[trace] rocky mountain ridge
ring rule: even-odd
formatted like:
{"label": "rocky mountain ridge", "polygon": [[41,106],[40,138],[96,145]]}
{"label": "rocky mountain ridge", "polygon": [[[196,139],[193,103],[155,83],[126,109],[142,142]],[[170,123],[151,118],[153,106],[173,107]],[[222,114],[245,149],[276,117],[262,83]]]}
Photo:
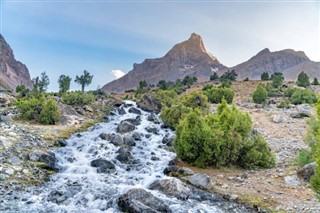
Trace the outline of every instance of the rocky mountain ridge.
{"label": "rocky mountain ridge", "polygon": [[19,61],[16,60],[14,56],[13,51],[2,35],[0,33],[0,86],[5,88],[8,89],[13,89],[13,90],[19,85],[24,85],[28,88],[31,88],[33,86],[33,82],[31,81],[30,74],[28,68],[24,64]]}
{"label": "rocky mountain ridge", "polygon": [[282,72],[287,80],[295,80],[300,72],[303,71],[309,75],[311,79],[315,77],[320,78],[320,62],[313,62],[301,51],[295,51],[291,49],[287,49],[279,51],[272,52],[267,48],[261,51],[247,61],[233,67],[228,67],[220,63],[216,57],[212,56],[206,49],[203,43],[201,36],[193,32],[191,36],[188,40],[175,45],[164,57],[153,59],[146,59],[140,64],[134,64],[132,70],[124,76],[105,85],[102,89],[107,93],[116,92],[123,92],[131,89],[135,89],[140,81],[145,80],[150,84],[157,84],[160,80],[175,81],[179,78],[181,79],[188,75],[197,77],[199,82],[204,82],[209,80],[211,75],[216,72],[220,75],[228,70],[235,70],[238,74],[237,80],[242,80],[246,78],[253,80],[258,80],[263,72],[267,72],[271,74],[275,72]]}

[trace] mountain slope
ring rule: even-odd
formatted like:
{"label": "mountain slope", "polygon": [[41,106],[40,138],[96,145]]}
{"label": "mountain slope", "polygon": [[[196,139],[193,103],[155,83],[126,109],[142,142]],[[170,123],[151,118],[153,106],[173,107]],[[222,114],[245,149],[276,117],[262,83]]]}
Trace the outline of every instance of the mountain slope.
{"label": "mountain slope", "polygon": [[266,48],[253,57],[247,61],[228,69],[235,70],[238,74],[238,81],[247,78],[247,77],[252,80],[256,80],[260,79],[262,73],[267,71],[270,75],[275,72],[282,72],[284,75],[286,80],[296,80],[298,75],[302,71],[304,71],[312,78],[316,76],[320,78],[320,68],[319,63],[311,61],[302,51],[296,51],[289,49],[273,52]]}
{"label": "mountain slope", "polygon": [[220,63],[217,59],[207,52],[204,46],[201,36],[193,33],[189,39],[181,43],[175,45],[166,55],[161,58],[144,60],[141,64],[134,64],[133,69],[127,74],[121,78],[106,84],[102,89],[106,92],[123,92],[130,89],[135,89],[141,80],[145,80],[150,84],[156,84],[161,80],[174,81],[179,78],[181,79],[188,75],[197,77],[199,82],[209,80],[209,76],[211,75],[213,70],[227,69],[226,67]]}
{"label": "mountain slope", "polygon": [[30,78],[30,75],[28,69],[25,65],[18,61],[16,61],[12,50],[1,34],[0,35],[0,85],[5,88],[10,89],[14,89],[19,85],[24,85],[29,88],[31,88],[33,84],[33,83]]}

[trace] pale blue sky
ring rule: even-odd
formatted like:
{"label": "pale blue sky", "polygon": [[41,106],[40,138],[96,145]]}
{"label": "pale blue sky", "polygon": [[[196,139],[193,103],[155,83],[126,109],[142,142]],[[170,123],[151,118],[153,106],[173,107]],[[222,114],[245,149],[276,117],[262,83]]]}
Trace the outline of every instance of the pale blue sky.
{"label": "pale blue sky", "polygon": [[[272,51],[290,48],[296,50],[303,50],[312,60],[320,61],[320,3],[316,1],[271,1],[163,1],[74,1],[17,1],[1,0],[1,32],[14,51],[16,58],[27,65],[33,78],[43,71],[47,72],[51,81],[49,87],[50,91],[58,89],[57,78],[62,74],[70,75],[73,79],[85,69],[94,74],[93,82],[89,89],[95,89],[114,79],[112,70],[131,71],[133,63],[140,63],[146,58],[154,58],[163,56],[173,45],[189,38],[192,31],[202,35],[207,50],[217,57],[225,66],[232,66],[247,60],[261,50],[267,47]],[[72,89],[80,89],[74,82]]]}

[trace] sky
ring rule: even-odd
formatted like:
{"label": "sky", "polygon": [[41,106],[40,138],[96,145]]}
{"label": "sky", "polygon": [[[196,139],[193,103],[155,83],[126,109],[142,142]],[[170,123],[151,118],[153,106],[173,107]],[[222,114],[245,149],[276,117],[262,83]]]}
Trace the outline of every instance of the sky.
{"label": "sky", "polygon": [[[193,32],[200,34],[208,51],[218,58],[221,63],[227,66],[234,66],[247,60],[263,49],[268,48],[272,51],[278,51],[284,49],[303,50],[311,60],[320,61],[320,1],[271,1],[266,0],[254,1],[229,1],[161,0],[154,1],[146,0],[132,1],[100,0],[85,1],[77,0],[41,0],[0,0],[0,31],[13,50],[15,55],[16,59],[26,64],[32,77],[38,76],[46,70],[50,80],[49,91],[58,91],[57,78],[63,74],[68,75],[74,79],[76,75],[81,75],[85,69],[94,75],[92,83],[87,89],[96,89],[130,71],[135,63],[141,63],[144,59],[161,57],[171,49],[173,45],[188,39]],[[73,90],[81,88],[74,81],[71,86]]]}

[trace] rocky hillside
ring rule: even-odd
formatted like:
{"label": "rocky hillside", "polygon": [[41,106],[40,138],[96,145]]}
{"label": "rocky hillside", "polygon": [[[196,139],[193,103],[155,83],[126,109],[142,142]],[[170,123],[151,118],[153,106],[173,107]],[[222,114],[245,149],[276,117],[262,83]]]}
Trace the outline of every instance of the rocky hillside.
{"label": "rocky hillside", "polygon": [[249,60],[234,67],[229,68],[230,70],[234,69],[238,74],[238,79],[241,80],[248,77],[250,79],[256,80],[260,80],[261,74],[264,72],[272,73],[277,72],[282,72],[287,80],[296,80],[298,75],[301,71],[305,71],[310,77],[320,77],[320,63],[311,61],[302,51],[295,51],[291,49],[287,49],[279,51],[273,52],[266,48],[250,59]]}
{"label": "rocky hillside", "polygon": [[208,80],[214,70],[224,70],[227,68],[219,62],[216,58],[206,51],[201,36],[193,33],[189,39],[181,43],[175,45],[166,55],[161,58],[151,59],[146,59],[142,64],[134,64],[133,70],[121,78],[106,84],[102,89],[107,92],[123,92],[130,89],[135,89],[141,80],[145,80],[150,84],[157,84],[160,80],[173,81],[179,78],[181,79],[188,75],[197,77],[199,82]]}
{"label": "rocky hillside", "polygon": [[33,84],[30,78],[30,76],[27,66],[22,63],[16,60],[15,59],[13,52],[9,45],[5,40],[3,36],[0,33],[0,86],[1,86],[8,89],[15,89],[17,86],[22,84],[29,88],[31,88]]}
{"label": "rocky hillside", "polygon": [[179,78],[181,79],[187,75],[198,77],[198,82],[208,81],[212,73],[216,72],[220,75],[228,70],[235,70],[238,74],[238,80],[242,80],[248,77],[249,79],[258,80],[263,72],[267,72],[271,74],[275,72],[282,72],[287,80],[296,80],[299,73],[302,71],[306,72],[311,78],[316,77],[320,78],[320,62],[313,62],[301,51],[296,51],[289,49],[273,52],[266,48],[247,61],[233,67],[227,67],[221,64],[216,58],[206,51],[201,36],[193,33],[188,40],[174,46],[166,55],[161,58],[153,59],[146,59],[142,64],[134,64],[134,69],[121,78],[107,84],[102,88],[106,92],[123,92],[130,89],[135,89],[141,80],[145,80],[150,84],[157,84],[160,80],[173,81]]}

